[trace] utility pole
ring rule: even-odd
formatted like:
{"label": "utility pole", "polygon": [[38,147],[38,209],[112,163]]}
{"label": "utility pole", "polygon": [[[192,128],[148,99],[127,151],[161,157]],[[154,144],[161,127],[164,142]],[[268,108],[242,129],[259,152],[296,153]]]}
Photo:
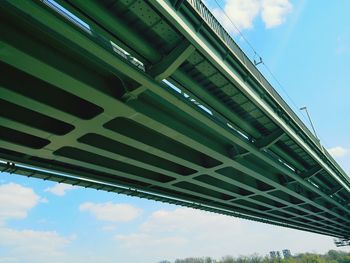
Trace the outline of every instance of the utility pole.
{"label": "utility pole", "polygon": [[306,106],[300,108],[301,112],[303,110],[305,110],[307,115],[313,131],[315,136],[319,142],[320,140],[317,135],[312,121],[307,108]]}

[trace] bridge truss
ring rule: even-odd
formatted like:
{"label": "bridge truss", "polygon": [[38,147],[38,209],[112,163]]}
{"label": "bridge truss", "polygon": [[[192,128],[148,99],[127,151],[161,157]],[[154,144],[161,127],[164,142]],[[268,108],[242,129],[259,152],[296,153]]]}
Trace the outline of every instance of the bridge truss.
{"label": "bridge truss", "polygon": [[206,8],[202,1],[85,0],[65,1],[44,0],[40,1],[0,1],[1,36],[0,43],[0,154],[2,170],[27,176],[142,197],[332,236],[346,240],[350,239],[350,181],[345,173],[260,73]]}

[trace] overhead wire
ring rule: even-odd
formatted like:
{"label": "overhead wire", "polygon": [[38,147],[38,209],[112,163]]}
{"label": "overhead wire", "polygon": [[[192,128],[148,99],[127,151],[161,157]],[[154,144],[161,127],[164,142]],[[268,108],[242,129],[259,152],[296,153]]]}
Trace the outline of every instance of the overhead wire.
{"label": "overhead wire", "polygon": [[214,0],[217,5],[222,12],[223,12],[226,17],[230,22],[233,26],[237,32],[248,45],[254,53],[256,55],[258,55],[258,53],[255,49],[254,47],[250,42],[242,33],[239,28],[231,19],[224,9],[217,0]]}
{"label": "overhead wire", "polygon": [[[296,112],[299,112],[302,117],[304,121],[304,123],[308,123],[309,122],[306,116],[305,115],[299,108],[295,102],[292,98],[288,93],[286,88],[282,84],[276,76],[265,62],[263,58],[256,50],[253,45],[244,35],[239,28],[232,20],[225,10],[218,1],[219,0],[214,0],[216,4],[240,36],[246,43],[251,50],[252,50],[254,54],[254,62],[255,66],[262,64],[270,75],[287,97],[294,107]],[[256,57],[257,57],[261,60],[257,63],[256,64],[255,58]],[[324,142],[323,138],[322,139]]]}

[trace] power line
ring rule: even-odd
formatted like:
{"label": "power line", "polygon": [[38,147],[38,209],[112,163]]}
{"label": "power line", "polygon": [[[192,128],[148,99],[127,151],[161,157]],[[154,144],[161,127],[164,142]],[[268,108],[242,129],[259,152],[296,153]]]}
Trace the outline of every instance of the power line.
{"label": "power line", "polygon": [[248,45],[254,53],[254,55],[258,56],[260,59],[261,60],[257,63],[253,63],[256,65],[261,64],[265,65],[264,66],[272,77],[276,82],[282,89],[297,110],[298,108],[298,107],[289,95],[287,91],[286,91],[281,83],[273,73],[267,65],[262,58],[262,56],[258,53],[254,47],[249,41],[243,34],[239,29],[238,27],[231,19],[224,9],[217,0],[214,0],[218,6],[219,8],[230,22],[242,38]]}
{"label": "power line", "polygon": [[260,57],[253,46],[248,40],[242,33],[236,25],[231,19],[226,12],[222,7],[218,1],[216,0],[214,0],[219,8],[223,13],[226,17],[231,23],[236,30],[242,38],[248,45],[252,50],[254,53],[254,54],[259,56]]}
{"label": "power line", "polygon": [[[218,1],[219,0],[214,0],[217,5],[222,12],[235,29],[241,37],[247,44],[254,54],[254,56],[258,56],[259,60],[260,61],[256,62],[254,57],[254,65],[256,66],[260,64],[262,64],[265,68],[272,78],[277,84],[285,94],[294,107],[296,112],[299,112],[299,108],[297,105],[288,93],[284,86],[264,61],[262,57],[256,50],[254,47],[250,42],[244,35],[240,30],[238,26],[234,23],[230,17],[223,8]],[[306,124],[308,122],[307,121],[306,117],[303,112],[300,112],[303,119]]]}
{"label": "power line", "polygon": [[[295,109],[299,109],[299,107],[297,105],[288,93],[287,91],[282,84],[275,75],[265,62],[263,60],[263,63],[262,63],[268,72],[274,80],[280,87],[287,97],[291,102],[295,108]],[[302,112],[302,117],[303,115],[305,120],[305,117],[303,113]]]}
{"label": "power line", "polygon": [[[263,61],[262,63],[265,67],[272,77],[278,84],[284,92],[293,105],[298,111],[296,112],[300,112],[302,117],[304,121],[304,123],[308,123],[307,118],[303,111],[300,111],[297,105],[294,101],[289,95],[285,88],[284,87],[281,83],[269,68]],[[329,143],[326,142],[322,136],[318,135],[319,136],[314,136],[320,141],[321,139],[323,143],[321,144],[325,144],[328,149],[329,147]],[[311,126],[313,126],[312,123]],[[315,128],[313,127],[312,127],[313,129]]]}

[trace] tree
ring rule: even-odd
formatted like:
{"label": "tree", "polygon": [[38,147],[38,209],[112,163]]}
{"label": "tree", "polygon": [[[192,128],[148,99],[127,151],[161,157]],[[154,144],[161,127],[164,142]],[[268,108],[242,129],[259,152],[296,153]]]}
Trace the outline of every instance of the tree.
{"label": "tree", "polygon": [[[315,254],[311,253],[306,253],[300,254],[284,259],[272,259],[267,256],[263,258],[257,254],[254,254],[250,256],[241,256],[237,258],[230,256],[225,256],[218,260],[217,261],[209,257],[203,258],[196,258],[178,259],[173,263],[350,263],[350,253],[343,252],[341,251],[331,250],[324,255]],[[163,263],[167,263],[166,261]]]}

